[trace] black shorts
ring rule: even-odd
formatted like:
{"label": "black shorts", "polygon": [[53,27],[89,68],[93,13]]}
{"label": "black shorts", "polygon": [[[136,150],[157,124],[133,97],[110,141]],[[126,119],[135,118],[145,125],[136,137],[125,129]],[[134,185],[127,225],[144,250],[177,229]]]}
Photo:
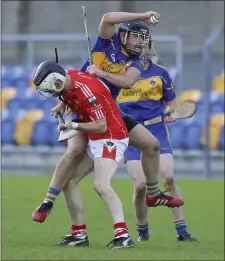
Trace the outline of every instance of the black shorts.
{"label": "black shorts", "polygon": [[128,130],[129,133],[133,128],[139,124],[138,122],[134,120],[130,117],[128,116],[124,116],[123,119]]}

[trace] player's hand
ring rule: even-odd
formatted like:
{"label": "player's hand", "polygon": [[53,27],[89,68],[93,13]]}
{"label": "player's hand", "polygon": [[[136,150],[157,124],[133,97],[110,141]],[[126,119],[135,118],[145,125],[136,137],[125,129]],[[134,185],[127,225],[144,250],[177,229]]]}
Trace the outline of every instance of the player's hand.
{"label": "player's hand", "polygon": [[51,109],[51,113],[53,117],[57,118],[57,114],[60,113],[62,116],[64,113],[66,108],[66,104],[62,102],[61,102],[53,108]]}
{"label": "player's hand", "polygon": [[64,129],[67,128],[68,129],[72,129],[72,122],[70,120],[66,121],[63,125],[63,123],[60,123],[57,128],[58,133],[59,132]]}
{"label": "player's hand", "polygon": [[145,12],[144,14],[146,17],[147,18],[142,21],[148,25],[153,26],[159,23],[160,19],[160,14],[156,12],[152,11],[147,11],[149,12]]}
{"label": "player's hand", "polygon": [[64,129],[65,127],[62,126],[62,124],[58,124],[57,130],[59,134],[60,132],[60,131]]}
{"label": "player's hand", "polygon": [[96,65],[92,64],[93,65],[88,66],[86,71],[90,74],[93,75],[94,75],[100,78],[103,77],[104,73],[104,71],[98,68]]}
{"label": "player's hand", "polygon": [[167,123],[172,123],[176,122],[176,119],[175,119],[170,116],[165,116],[164,118],[164,122]]}

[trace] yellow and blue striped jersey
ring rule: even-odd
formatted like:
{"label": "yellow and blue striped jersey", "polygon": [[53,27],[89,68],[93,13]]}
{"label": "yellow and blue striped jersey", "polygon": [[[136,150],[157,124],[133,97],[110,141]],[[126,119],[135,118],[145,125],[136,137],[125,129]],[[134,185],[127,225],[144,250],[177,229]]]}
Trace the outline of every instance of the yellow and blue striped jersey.
{"label": "yellow and blue striped jersey", "polygon": [[154,63],[150,61],[150,65],[143,71],[141,77],[131,89],[122,89],[119,94],[117,98],[117,102],[119,103],[119,107],[127,114],[131,116],[135,120],[141,122],[150,119],[163,115],[163,101],[170,101],[175,99],[176,95],[172,84],[172,80],[168,72],[165,68]]}
{"label": "yellow and blue striped jersey", "polygon": [[[92,50],[92,55],[93,63],[99,68],[105,71],[116,74],[124,74],[126,70],[130,67],[135,67],[141,72],[142,72],[147,61],[144,57],[130,57],[127,53],[121,46],[119,35],[116,34],[115,33],[111,39],[104,39],[98,36],[96,43]],[[101,79],[109,88],[114,99],[118,96],[120,89],[107,81],[103,79]],[[88,59],[81,69],[81,71],[85,71],[90,64]]]}

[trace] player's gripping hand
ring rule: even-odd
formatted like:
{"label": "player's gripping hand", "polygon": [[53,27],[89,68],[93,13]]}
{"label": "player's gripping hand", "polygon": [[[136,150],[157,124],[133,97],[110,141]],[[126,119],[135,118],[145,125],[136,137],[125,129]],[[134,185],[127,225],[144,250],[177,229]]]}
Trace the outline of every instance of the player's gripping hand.
{"label": "player's gripping hand", "polygon": [[62,123],[59,124],[57,128],[58,133],[59,132],[64,129],[66,128],[67,129],[72,129],[76,130],[78,127],[78,123],[74,122],[71,122],[71,120],[67,120],[64,124]]}
{"label": "player's gripping hand", "polygon": [[164,118],[164,122],[167,123],[172,123],[176,122],[176,119],[174,119],[170,116],[165,116]]}
{"label": "player's gripping hand", "polygon": [[96,65],[92,64],[93,65],[88,66],[86,72],[87,72],[92,75],[94,75],[100,78],[104,76],[104,71],[98,68]]}
{"label": "player's gripping hand", "polygon": [[143,20],[143,22],[150,26],[153,26],[159,23],[160,19],[160,14],[156,12],[152,11],[149,11],[144,13],[146,17],[147,18]]}
{"label": "player's gripping hand", "polygon": [[51,109],[51,113],[53,117],[57,118],[57,114],[60,113],[62,116],[64,113],[66,108],[66,104],[62,102],[61,102],[53,108]]}
{"label": "player's gripping hand", "polygon": [[170,114],[167,113],[171,112],[170,113],[173,111],[171,107],[170,106],[166,106],[165,110],[164,111],[165,114],[167,114],[169,115],[165,115],[163,119],[164,123],[172,123],[176,122],[176,118],[175,120]]}

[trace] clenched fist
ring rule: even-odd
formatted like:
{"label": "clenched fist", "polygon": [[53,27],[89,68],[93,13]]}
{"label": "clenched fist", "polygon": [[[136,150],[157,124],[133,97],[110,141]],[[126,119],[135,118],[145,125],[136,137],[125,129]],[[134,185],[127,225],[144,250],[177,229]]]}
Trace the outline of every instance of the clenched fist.
{"label": "clenched fist", "polygon": [[156,12],[152,11],[149,11],[143,14],[146,16],[146,19],[143,20],[143,22],[150,26],[153,26],[159,23],[160,19],[160,14]]}

